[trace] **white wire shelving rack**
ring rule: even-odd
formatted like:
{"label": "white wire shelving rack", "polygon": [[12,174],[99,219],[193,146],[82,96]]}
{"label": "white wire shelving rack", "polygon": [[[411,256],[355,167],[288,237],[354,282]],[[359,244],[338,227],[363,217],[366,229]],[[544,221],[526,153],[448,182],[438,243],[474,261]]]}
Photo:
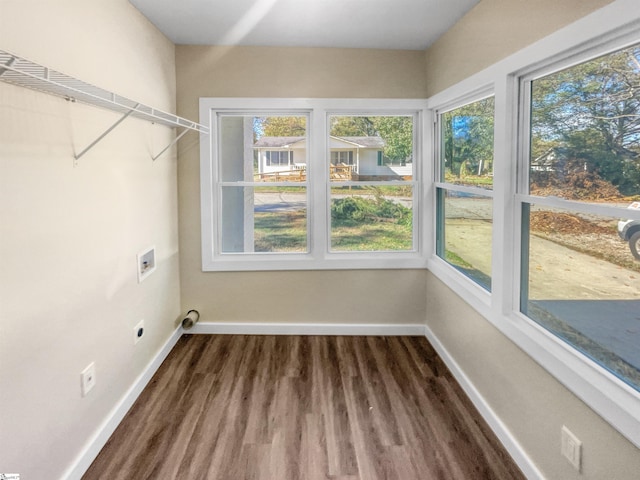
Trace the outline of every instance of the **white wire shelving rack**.
{"label": "white wire shelving rack", "polygon": [[183,129],[170,144],[151,159],[155,160],[165,152],[187,133],[193,131],[205,134],[210,133],[207,127],[197,123],[126,98],[75,78],[56,71],[0,49],[0,81],[28,88],[61,97],[72,102],[78,102],[111,110],[123,114],[120,118],[96,139],[79,153],[74,156],[76,160],[84,155],[129,116],[170,127]]}

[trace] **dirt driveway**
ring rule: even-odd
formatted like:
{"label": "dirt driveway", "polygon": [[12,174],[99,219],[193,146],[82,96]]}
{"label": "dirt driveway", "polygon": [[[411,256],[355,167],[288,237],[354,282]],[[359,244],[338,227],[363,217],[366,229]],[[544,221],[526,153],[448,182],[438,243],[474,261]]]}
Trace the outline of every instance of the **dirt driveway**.
{"label": "dirt driveway", "polygon": [[[579,252],[547,240],[532,235],[530,249],[530,299],[560,300],[573,299],[597,300],[629,299],[640,300],[640,274],[595,257]],[[452,219],[447,221],[447,248],[484,273],[491,274],[491,224],[483,220]]]}

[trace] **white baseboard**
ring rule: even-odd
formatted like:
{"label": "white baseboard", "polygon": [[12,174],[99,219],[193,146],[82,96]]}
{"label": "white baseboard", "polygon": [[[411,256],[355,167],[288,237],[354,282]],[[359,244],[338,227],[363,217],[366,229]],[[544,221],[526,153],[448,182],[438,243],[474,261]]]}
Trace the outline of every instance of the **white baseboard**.
{"label": "white baseboard", "polygon": [[112,410],[93,436],[88,442],[83,450],[61,478],[69,480],[79,480],[90,466],[129,410],[184,332],[180,326],[171,336],[157,354],[138,377],[116,406]]}
{"label": "white baseboard", "polygon": [[136,380],[89,441],[81,453],[62,477],[69,480],[79,480],[90,466],[131,407],[177,342],[183,333],[196,334],[289,335],[322,335],[425,336],[440,356],[479,412],[528,479],[533,480],[544,480],[544,476],[530,459],[515,438],[478,391],[457,363],[434,334],[427,326],[419,324],[300,324],[278,323],[273,324],[255,323],[199,323],[189,330],[177,329]]}
{"label": "white baseboard", "polygon": [[377,336],[425,336],[425,326],[421,324],[316,324],[268,323],[197,323],[192,329],[183,331],[184,333],[197,334],[227,334],[250,335],[328,335]]}
{"label": "white baseboard", "polygon": [[541,471],[537,468],[516,439],[480,393],[457,363],[438,339],[428,326],[424,326],[425,336],[451,372],[454,377],[476,408],[522,471],[528,480],[544,480],[545,478]]}

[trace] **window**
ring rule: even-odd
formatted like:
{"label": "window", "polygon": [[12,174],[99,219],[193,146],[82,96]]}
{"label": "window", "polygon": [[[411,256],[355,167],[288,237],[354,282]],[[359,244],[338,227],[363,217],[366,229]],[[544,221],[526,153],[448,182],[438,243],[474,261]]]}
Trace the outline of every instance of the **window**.
{"label": "window", "polygon": [[[413,268],[425,265],[421,243],[419,212],[414,201],[420,190],[419,178],[413,159],[420,156],[419,132],[424,104],[420,101],[390,100],[201,99],[201,114],[211,129],[210,142],[201,142],[203,270],[257,270],[323,268]],[[379,165],[378,158],[381,153],[397,160],[397,165]]]}
{"label": "window", "polygon": [[[306,127],[308,120],[305,115],[287,116],[218,113],[217,118],[217,166],[216,197],[220,198],[218,239],[220,254],[258,253],[277,252],[308,252],[307,213],[307,177],[288,170],[289,162],[293,152],[268,150],[260,155],[260,146],[266,144],[282,144],[284,134],[297,133],[296,142],[304,145],[306,141]],[[266,169],[273,166],[285,169]],[[300,153],[300,158],[305,159],[305,153]],[[291,142],[290,135],[284,141]]]}
{"label": "window", "polygon": [[342,164],[347,165],[354,165],[353,156],[353,151],[330,151],[331,159],[331,164],[336,165]]}
{"label": "window", "polygon": [[618,222],[627,218],[629,199],[640,197],[640,93],[637,88],[640,83],[640,43],[549,74],[527,78],[523,85],[528,96],[524,117],[529,119],[526,140],[528,165],[521,169],[520,182],[521,187],[522,233],[521,312],[640,391],[640,264],[634,257],[629,244],[621,239],[622,231],[618,232]]}
{"label": "window", "polygon": [[[532,45],[429,99],[429,105],[436,124],[432,149],[434,164],[433,224],[429,270],[465,299],[472,307],[627,438],[640,448],[640,260],[640,100],[640,32],[637,14],[629,15],[628,9],[604,8],[588,21],[575,23],[541,42]],[[480,140],[493,130],[492,159]],[[493,91],[493,98],[483,96],[483,92]]]}
{"label": "window", "polygon": [[[415,185],[412,158],[414,154],[415,130],[415,119],[413,115],[375,116],[353,116],[331,115],[329,119],[331,158],[330,177],[331,241],[330,246],[332,251],[415,251],[413,202]],[[379,154],[384,150],[390,155],[409,160],[409,167],[396,168],[380,166],[378,162]],[[356,145],[355,159],[352,151],[332,151],[347,142]],[[334,158],[346,160],[334,164]]]}
{"label": "window", "polygon": [[436,188],[437,202],[436,252],[438,256],[486,290],[491,291],[492,231],[493,208],[492,204],[494,123],[494,97],[489,97],[438,114],[439,149]]}
{"label": "window", "polygon": [[288,166],[292,164],[293,155],[293,151],[265,151],[266,165],[269,166]]}

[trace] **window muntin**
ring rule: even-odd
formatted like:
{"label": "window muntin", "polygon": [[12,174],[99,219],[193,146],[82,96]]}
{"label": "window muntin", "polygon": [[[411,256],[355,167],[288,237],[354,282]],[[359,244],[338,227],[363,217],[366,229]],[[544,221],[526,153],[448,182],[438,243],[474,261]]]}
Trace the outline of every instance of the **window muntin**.
{"label": "window muntin", "polygon": [[[409,252],[417,250],[413,202],[416,181],[413,161],[415,157],[416,115],[330,115],[328,119],[328,133],[330,193],[329,199],[330,219],[329,245],[332,252]],[[396,159],[395,164],[380,161],[384,157]]]}
{"label": "window muntin", "polygon": [[640,391],[640,326],[636,312],[640,311],[640,287],[637,280],[640,268],[627,245],[619,238],[618,221],[628,217],[629,198],[640,193],[640,94],[637,90],[640,79],[640,46],[636,45],[542,76],[534,76],[523,81],[523,91],[528,97],[522,117],[527,127],[523,141],[526,146],[525,167],[521,169],[518,183],[523,191],[518,197],[522,213],[520,311],[528,317],[636,389]]}
{"label": "window muntin", "polygon": [[[415,202],[422,190],[414,159],[422,154],[418,139],[426,102],[420,100],[332,99],[200,99],[202,122],[211,128],[210,142],[201,142],[202,265],[204,271],[219,271],[390,268],[420,268],[426,265],[420,219],[420,204]],[[402,160],[402,177],[393,171],[393,177],[379,177],[375,171],[368,179],[358,175],[358,168],[372,163],[377,168],[378,156],[373,154],[373,163],[367,157],[374,145],[368,139],[340,138],[331,134],[330,117],[344,116],[339,112],[348,112],[345,116],[396,121],[408,125],[410,154]],[[350,196],[362,198],[360,190],[374,186],[381,191],[387,206],[392,205],[403,215],[367,217],[368,223],[354,227],[356,233],[382,226],[373,242],[353,241],[361,247],[345,247],[344,230],[340,241],[332,242],[331,206],[338,198],[335,193],[344,187]],[[397,221],[396,232],[389,234],[380,233]],[[391,186],[407,187],[401,197]],[[401,243],[390,241],[398,231],[402,237]],[[271,204],[264,208],[263,198],[272,199]]]}
{"label": "window muntin", "polygon": [[494,97],[490,96],[440,113],[437,118],[438,144],[438,161],[436,172],[436,254],[450,265],[486,290],[491,291],[493,192]]}

